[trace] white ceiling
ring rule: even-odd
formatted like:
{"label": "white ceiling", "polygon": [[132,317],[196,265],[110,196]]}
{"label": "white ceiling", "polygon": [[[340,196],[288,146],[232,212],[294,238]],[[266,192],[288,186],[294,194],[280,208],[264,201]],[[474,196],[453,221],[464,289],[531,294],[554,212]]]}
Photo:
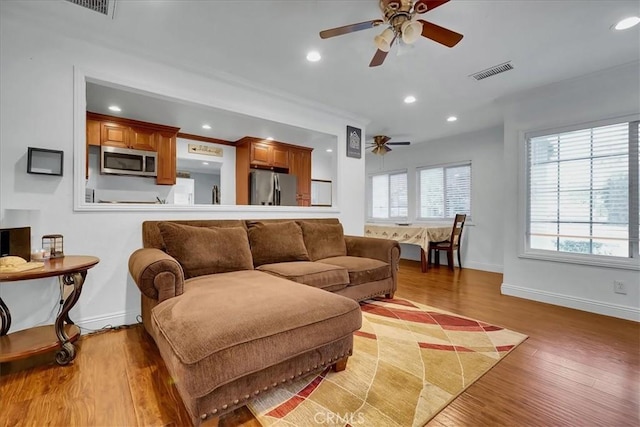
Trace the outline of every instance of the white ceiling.
{"label": "white ceiling", "polygon": [[[25,1],[10,6],[43,22],[54,30],[215,77],[225,76],[321,103],[369,119],[367,135],[386,134],[397,140],[410,140],[415,143],[501,124],[502,118],[499,100],[539,86],[640,60],[640,26],[619,33],[610,27],[622,17],[640,14],[640,1],[557,0],[553,1],[511,0],[490,1],[454,0],[424,15],[424,19],[464,34],[464,39],[452,50],[422,37],[409,49],[394,47],[381,67],[367,67],[375,50],[372,38],[381,31],[381,27],[324,40],[317,35],[321,30],[381,17],[377,0],[280,0],[187,1],[155,0],[140,1],[118,0],[114,20],[62,0],[50,1]],[[481,81],[475,80],[468,75],[510,60],[516,69]],[[306,62],[305,55],[312,48],[323,54],[319,63]],[[407,106],[401,100],[411,93],[419,100]],[[179,122],[185,133],[204,133]],[[458,122],[446,123],[448,115],[457,115]],[[229,138],[221,133],[212,137]]]}

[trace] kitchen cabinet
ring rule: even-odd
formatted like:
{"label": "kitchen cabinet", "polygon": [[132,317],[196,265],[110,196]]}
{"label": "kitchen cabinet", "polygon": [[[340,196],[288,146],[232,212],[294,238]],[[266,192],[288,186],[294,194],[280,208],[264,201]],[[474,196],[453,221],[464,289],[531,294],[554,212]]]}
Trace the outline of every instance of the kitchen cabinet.
{"label": "kitchen cabinet", "polygon": [[235,142],[236,146],[236,205],[246,205],[250,204],[249,195],[249,173],[252,168],[265,169],[296,175],[298,182],[297,194],[298,206],[310,206],[311,178],[311,148],[246,136]]}
{"label": "kitchen cabinet", "polygon": [[301,148],[290,148],[289,153],[289,173],[297,177],[297,190],[296,199],[298,203],[298,206],[310,206],[311,202],[311,153],[312,149],[299,147]]}
{"label": "kitchen cabinet", "polygon": [[174,185],[176,182],[176,133],[159,132],[156,134],[157,138],[157,174],[156,183],[160,185]]}
{"label": "kitchen cabinet", "polygon": [[133,149],[149,151],[157,151],[157,137],[155,131],[136,126],[132,126],[129,130],[129,147]]}
{"label": "kitchen cabinet", "polygon": [[118,123],[103,122],[101,125],[101,145],[111,146],[115,147],[126,148],[131,148],[129,145],[129,127],[124,125],[116,124]]}
{"label": "kitchen cabinet", "polygon": [[106,122],[101,123],[101,145],[148,151],[156,151],[156,136],[154,130],[138,126],[128,126],[116,123]]}
{"label": "kitchen cabinet", "polygon": [[101,144],[100,131],[101,133],[101,122],[97,120],[87,118],[86,123],[86,139],[85,162],[85,179],[89,179],[89,146],[100,146]]}
{"label": "kitchen cabinet", "polygon": [[262,142],[250,141],[250,165],[274,168],[280,168],[284,169],[289,167],[289,150],[273,142]]}
{"label": "kitchen cabinet", "polygon": [[87,119],[86,123],[87,129],[86,131],[87,145],[92,146],[101,146],[100,132],[101,122],[97,120]]}
{"label": "kitchen cabinet", "polygon": [[[129,119],[87,112],[86,129],[87,157],[90,145],[100,146],[101,145],[157,152],[157,174],[156,183],[160,185],[174,185],[176,181],[176,139],[179,128]],[[87,162],[87,179],[88,177],[88,160]]]}

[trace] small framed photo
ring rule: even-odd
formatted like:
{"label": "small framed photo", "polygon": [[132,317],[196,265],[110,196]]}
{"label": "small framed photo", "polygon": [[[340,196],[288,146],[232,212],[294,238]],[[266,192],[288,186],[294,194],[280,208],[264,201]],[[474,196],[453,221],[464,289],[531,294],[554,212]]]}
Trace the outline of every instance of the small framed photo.
{"label": "small framed photo", "polygon": [[356,127],[347,126],[347,157],[357,158],[360,159],[362,154],[361,147],[361,137],[362,133],[361,129],[355,128]]}
{"label": "small framed photo", "polygon": [[28,147],[27,164],[27,173],[32,174],[37,174],[61,176],[63,175],[63,151],[46,149],[40,148]]}

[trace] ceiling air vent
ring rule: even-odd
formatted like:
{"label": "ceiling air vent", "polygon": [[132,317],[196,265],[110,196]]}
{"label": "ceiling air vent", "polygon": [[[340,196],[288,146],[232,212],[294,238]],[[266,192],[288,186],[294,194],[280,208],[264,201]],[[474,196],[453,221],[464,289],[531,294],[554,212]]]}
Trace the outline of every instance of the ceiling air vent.
{"label": "ceiling air vent", "polygon": [[508,71],[514,69],[510,61],[503,63],[470,75],[472,77],[479,81],[480,80]]}
{"label": "ceiling air vent", "polygon": [[[110,15],[110,11],[113,12],[113,10],[110,10],[110,3],[112,3],[112,9],[115,5],[115,0],[66,0],[69,2],[81,6],[108,16]],[[114,15],[111,13],[112,17]]]}

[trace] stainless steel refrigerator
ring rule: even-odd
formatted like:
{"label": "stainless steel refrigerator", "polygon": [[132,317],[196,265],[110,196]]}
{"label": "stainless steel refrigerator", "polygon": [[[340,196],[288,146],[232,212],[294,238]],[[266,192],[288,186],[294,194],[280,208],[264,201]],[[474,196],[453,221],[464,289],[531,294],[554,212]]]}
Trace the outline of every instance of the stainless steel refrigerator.
{"label": "stainless steel refrigerator", "polygon": [[250,205],[270,205],[297,206],[296,193],[297,195],[297,177],[292,175],[261,170],[252,170],[250,173]]}

